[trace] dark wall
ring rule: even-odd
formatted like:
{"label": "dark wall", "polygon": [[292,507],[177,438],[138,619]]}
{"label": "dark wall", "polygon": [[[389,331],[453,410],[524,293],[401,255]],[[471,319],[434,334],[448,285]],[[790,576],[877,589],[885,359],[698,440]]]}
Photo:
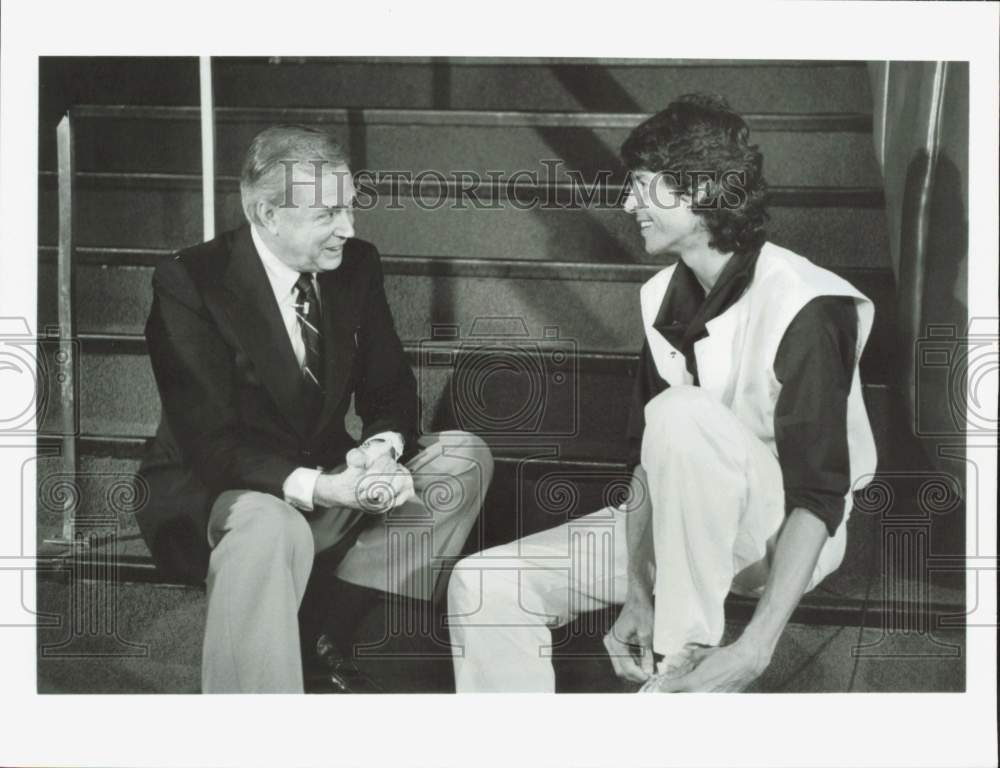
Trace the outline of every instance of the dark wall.
{"label": "dark wall", "polygon": [[40,167],[54,167],[55,149],[55,125],[72,104],[107,104],[195,106],[199,103],[198,59],[191,57],[40,57],[39,62],[39,141]]}

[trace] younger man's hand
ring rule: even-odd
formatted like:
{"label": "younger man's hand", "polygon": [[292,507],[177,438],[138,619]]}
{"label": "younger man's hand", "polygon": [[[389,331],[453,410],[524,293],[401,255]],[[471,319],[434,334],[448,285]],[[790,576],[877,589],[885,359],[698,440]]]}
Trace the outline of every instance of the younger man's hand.
{"label": "younger man's hand", "polygon": [[653,605],[651,596],[639,587],[630,586],[625,603],[612,629],[603,639],[615,672],[619,677],[634,682],[645,682],[654,672],[654,660],[652,643],[653,631]]}
{"label": "younger man's hand", "polygon": [[720,647],[695,648],[690,651],[694,666],[692,670],[680,676],[659,679],[655,688],[646,692],[739,692],[746,688],[764,672],[768,665],[769,659],[762,658],[759,654],[748,651],[746,647],[737,642],[731,645]]}

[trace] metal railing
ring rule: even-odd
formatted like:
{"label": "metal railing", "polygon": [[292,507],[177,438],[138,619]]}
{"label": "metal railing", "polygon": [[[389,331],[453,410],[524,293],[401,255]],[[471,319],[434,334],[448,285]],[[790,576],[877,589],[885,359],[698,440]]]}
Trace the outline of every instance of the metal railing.
{"label": "metal railing", "polygon": [[[57,282],[58,304],[58,377],[60,453],[60,474],[65,478],[78,478],[77,438],[78,408],[77,383],[75,373],[78,369],[74,296],[75,216],[74,196],[75,178],[73,111],[69,110],[60,121],[56,130],[57,153],[58,220]],[[212,85],[211,57],[200,57],[199,66],[203,212],[203,233],[206,240],[213,239],[215,232],[215,128]],[[90,538],[78,535],[76,515],[79,505],[80,493],[66,493],[62,501],[62,523],[58,537],[43,540],[45,545],[72,548],[79,545],[86,546]]]}

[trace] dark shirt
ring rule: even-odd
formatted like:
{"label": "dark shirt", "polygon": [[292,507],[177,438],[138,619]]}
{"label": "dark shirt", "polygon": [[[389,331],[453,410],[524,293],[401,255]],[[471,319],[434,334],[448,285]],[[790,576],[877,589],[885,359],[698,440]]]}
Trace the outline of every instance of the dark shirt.
{"label": "dark shirt", "polygon": [[[852,298],[826,295],[809,302],[790,323],[779,345],[772,369],[782,386],[775,408],[774,431],[785,494],[786,512],[801,507],[821,518],[832,537],[843,519],[845,497],[851,487],[847,435],[847,400],[854,371],[857,334],[857,317]],[[732,259],[706,300],[703,291],[684,264],[679,263],[654,326],[685,355],[688,370],[698,382],[693,342],[708,335],[703,324],[727,309],[738,299],[752,275],[753,263],[732,264]],[[670,385],[658,375],[647,341],[641,354],[634,387],[628,427],[631,466],[639,464],[645,404]],[[714,300],[710,316],[699,311]],[[678,290],[672,290],[677,274],[683,275]],[[715,291],[724,280],[723,301]],[[700,326],[693,334],[690,329],[696,324]],[[685,310],[690,319],[684,323]]]}

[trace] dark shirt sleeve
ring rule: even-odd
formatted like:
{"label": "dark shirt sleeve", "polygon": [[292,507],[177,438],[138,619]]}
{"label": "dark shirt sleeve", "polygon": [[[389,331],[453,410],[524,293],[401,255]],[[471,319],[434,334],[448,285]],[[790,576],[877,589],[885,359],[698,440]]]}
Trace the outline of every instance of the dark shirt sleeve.
{"label": "dark shirt sleeve", "polygon": [[813,299],[795,317],[783,336],[774,361],[774,372],[782,387],[775,407],[774,424],[776,445],[783,478],[786,512],[799,508],[807,509],[823,521],[832,537],[843,520],[845,499],[850,487],[850,468],[847,435],[847,401],[854,371],[857,336],[857,313],[851,298],[826,296]]}
{"label": "dark shirt sleeve", "polygon": [[648,341],[644,341],[635,377],[627,429],[627,435],[629,447],[628,464],[630,471],[640,464],[642,437],[645,426],[644,411],[645,406],[652,398],[669,387],[668,383],[659,376],[649,348]]}

